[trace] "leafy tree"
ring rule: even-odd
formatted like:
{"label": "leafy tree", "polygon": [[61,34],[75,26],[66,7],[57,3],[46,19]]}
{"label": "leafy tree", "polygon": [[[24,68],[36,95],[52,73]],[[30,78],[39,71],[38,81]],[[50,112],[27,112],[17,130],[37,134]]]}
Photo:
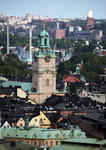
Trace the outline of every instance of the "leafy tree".
{"label": "leafy tree", "polygon": [[77,93],[76,86],[74,83],[72,83],[68,86],[69,90],[69,94],[74,95],[78,94]]}
{"label": "leafy tree", "polygon": [[100,74],[103,74],[104,72],[104,66],[106,66],[106,56],[103,56],[101,57],[91,53],[84,53],[77,55],[73,56],[70,60],[59,64],[57,74],[58,72],[61,76],[62,74],[62,78],[65,74],[69,74],[71,72],[69,71],[75,72],[76,64],[81,63],[82,59],[83,61],[83,66],[81,72],[81,74],[85,76],[87,79],[91,79],[93,80],[98,78]]}

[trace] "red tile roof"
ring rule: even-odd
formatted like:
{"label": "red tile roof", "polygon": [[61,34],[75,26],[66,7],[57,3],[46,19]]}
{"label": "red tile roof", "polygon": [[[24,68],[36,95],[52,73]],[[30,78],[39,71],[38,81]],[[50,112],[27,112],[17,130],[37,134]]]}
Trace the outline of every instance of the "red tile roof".
{"label": "red tile roof", "polygon": [[71,76],[65,75],[63,79],[63,82],[69,82],[73,83],[80,82],[80,80],[76,77],[72,75]]}

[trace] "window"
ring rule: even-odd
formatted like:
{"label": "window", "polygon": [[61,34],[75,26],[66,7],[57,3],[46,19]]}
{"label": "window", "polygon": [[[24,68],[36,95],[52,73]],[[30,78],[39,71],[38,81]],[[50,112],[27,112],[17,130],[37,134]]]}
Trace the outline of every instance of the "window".
{"label": "window", "polygon": [[58,145],[58,141],[56,141],[56,145]]}
{"label": "window", "polygon": [[49,85],[49,79],[46,79],[46,87],[50,86]]}
{"label": "window", "polygon": [[53,145],[53,141],[51,141],[50,143],[51,147]]}
{"label": "window", "polygon": [[41,141],[39,141],[39,146],[41,146]]}
{"label": "window", "polygon": [[34,145],[36,145],[36,141],[34,141]]}
{"label": "window", "polygon": [[46,145],[48,146],[48,141],[46,141]]}
{"label": "window", "polygon": [[47,45],[47,39],[45,39],[45,45]]}

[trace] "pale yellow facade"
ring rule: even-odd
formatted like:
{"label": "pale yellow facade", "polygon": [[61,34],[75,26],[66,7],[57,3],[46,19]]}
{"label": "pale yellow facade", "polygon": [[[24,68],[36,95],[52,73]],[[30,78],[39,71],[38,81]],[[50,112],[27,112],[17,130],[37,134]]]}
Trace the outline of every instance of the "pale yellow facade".
{"label": "pale yellow facade", "polygon": [[36,88],[37,92],[36,94],[30,94],[29,98],[35,99],[34,98],[36,99],[34,100],[38,103],[42,103],[45,102],[46,99],[51,96],[51,95],[56,93],[56,72],[55,61],[55,57],[53,58],[51,57],[49,62],[47,62],[46,63],[45,58],[37,58],[37,61],[34,61],[33,66],[33,88]]}
{"label": "pale yellow facade", "polygon": [[23,126],[24,127],[25,126],[25,122],[23,118],[21,117],[16,124],[17,127],[22,127]]}
{"label": "pale yellow facade", "polygon": [[26,96],[27,96],[25,91],[24,91],[20,88],[18,88],[17,91],[17,96],[21,98],[26,98]]}
{"label": "pale yellow facade", "polygon": [[43,128],[50,128],[51,123],[48,118],[44,115],[44,113],[40,111],[40,115],[33,118],[31,120],[29,123],[29,127],[34,126],[40,127]]}

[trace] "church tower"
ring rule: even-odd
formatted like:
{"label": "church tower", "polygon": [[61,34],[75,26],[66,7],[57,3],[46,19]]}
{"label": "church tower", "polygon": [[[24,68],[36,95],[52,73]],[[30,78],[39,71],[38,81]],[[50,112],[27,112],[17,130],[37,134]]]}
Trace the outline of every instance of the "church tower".
{"label": "church tower", "polygon": [[43,31],[40,33],[39,38],[39,51],[34,53],[33,62],[33,88],[35,88],[38,95],[38,98],[36,95],[35,99],[39,99],[37,100],[39,103],[43,103],[46,99],[46,98],[51,96],[51,95],[56,93],[56,72],[55,59],[56,57],[54,51],[53,52],[50,48],[49,41],[49,35],[46,31],[45,29],[45,25],[43,25]]}

